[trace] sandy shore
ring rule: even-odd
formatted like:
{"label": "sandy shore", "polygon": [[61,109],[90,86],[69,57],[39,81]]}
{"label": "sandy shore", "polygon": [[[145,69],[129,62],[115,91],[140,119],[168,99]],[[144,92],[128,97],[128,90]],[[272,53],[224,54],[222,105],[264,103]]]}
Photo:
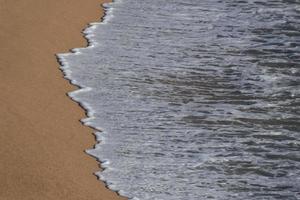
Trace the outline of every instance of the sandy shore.
{"label": "sandy shore", "polygon": [[1,91],[0,102],[0,200],[7,200],[36,200],[60,199],[67,200],[87,199],[110,200],[121,199],[117,194],[106,189],[103,183],[99,182],[92,173],[99,170],[97,162],[84,153],[84,149],[92,147],[95,142],[90,129],[81,125],[79,119],[84,117],[84,111],[67,97],[66,92],[76,89],[63,78],[54,53],[65,52],[70,48],[86,46],[86,42],[80,32],[88,22],[98,21],[103,13],[99,6],[104,0],[61,0],[57,1],[51,0],[0,0],[0,86]]}

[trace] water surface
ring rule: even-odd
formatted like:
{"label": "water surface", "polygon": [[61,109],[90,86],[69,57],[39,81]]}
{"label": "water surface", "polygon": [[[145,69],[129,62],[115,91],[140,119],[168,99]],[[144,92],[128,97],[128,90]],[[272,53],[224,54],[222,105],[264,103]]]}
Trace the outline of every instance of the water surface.
{"label": "water surface", "polygon": [[60,54],[66,76],[84,89],[69,94],[88,109],[90,117],[83,120],[86,124],[104,131],[97,133],[100,144],[88,152],[100,159],[106,169],[98,175],[113,189],[128,197],[143,200],[189,200],[224,199],[271,200],[276,199],[295,200],[300,199],[300,50],[300,2],[296,0],[200,0],[168,0],[162,1],[140,0],[118,0],[111,4],[107,4],[108,14],[104,23],[91,26],[86,32],[93,47],[74,50],[75,54]]}

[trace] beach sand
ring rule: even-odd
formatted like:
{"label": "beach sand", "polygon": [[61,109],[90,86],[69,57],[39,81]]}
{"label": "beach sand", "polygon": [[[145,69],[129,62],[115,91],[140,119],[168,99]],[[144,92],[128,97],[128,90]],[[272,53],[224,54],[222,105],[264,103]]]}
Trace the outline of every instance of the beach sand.
{"label": "beach sand", "polygon": [[97,180],[93,173],[99,170],[98,163],[91,157],[84,153],[84,150],[93,146],[95,142],[92,130],[82,125],[78,120],[85,116],[84,111],[74,102],[67,97],[66,93],[75,89],[63,76],[54,54],[66,52],[71,48],[86,46],[86,40],[82,37],[81,30],[90,22],[99,21],[104,11],[99,7],[103,0],[61,0],[57,1],[51,0],[0,0],[0,96],[0,200],[7,200],[45,200],[52,199],[58,200],[97,199],[110,200],[123,199],[115,193],[107,189],[103,183]]}

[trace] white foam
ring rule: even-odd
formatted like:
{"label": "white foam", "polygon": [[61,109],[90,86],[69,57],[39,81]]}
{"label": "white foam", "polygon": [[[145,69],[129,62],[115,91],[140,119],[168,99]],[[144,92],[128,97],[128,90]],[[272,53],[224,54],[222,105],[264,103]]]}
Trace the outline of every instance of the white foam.
{"label": "white foam", "polygon": [[[89,23],[89,26],[82,32],[87,40],[89,45],[85,48],[76,48],[70,49],[70,53],[60,53],[56,54],[57,58],[61,65],[60,68],[63,72],[65,78],[69,80],[72,84],[80,87],[80,89],[73,91],[68,93],[68,96],[72,99],[78,102],[86,111],[87,117],[80,120],[84,125],[88,126],[92,126],[95,124],[92,122],[95,118],[95,111],[90,104],[82,101],[77,96],[83,93],[91,92],[94,88],[84,86],[79,82],[72,77],[72,68],[67,61],[69,56],[76,55],[80,55],[82,50],[96,47],[98,43],[92,39],[95,37],[94,31],[98,28],[96,27],[107,24],[113,16],[113,10],[112,5],[114,2],[110,3],[106,3],[103,5],[105,10],[105,15],[102,22],[95,22]],[[97,142],[105,143],[105,139],[103,132],[99,132],[103,128],[95,126],[94,128],[99,131],[95,133]],[[107,160],[101,160],[101,166],[104,170],[108,170],[111,161]],[[100,147],[96,147],[93,149],[89,149],[85,150],[86,153],[97,158],[96,149]],[[113,184],[109,184],[108,187],[112,190],[117,191],[117,187]],[[107,181],[99,172],[95,174],[103,181]]]}

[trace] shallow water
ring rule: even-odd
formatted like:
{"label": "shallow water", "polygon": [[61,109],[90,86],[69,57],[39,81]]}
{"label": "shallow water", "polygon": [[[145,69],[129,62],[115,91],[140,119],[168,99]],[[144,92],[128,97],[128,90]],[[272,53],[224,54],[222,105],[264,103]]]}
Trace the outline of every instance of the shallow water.
{"label": "shallow water", "polygon": [[59,54],[66,75],[73,83],[85,88],[69,94],[74,99],[80,102],[89,112],[89,118],[82,120],[86,124],[104,131],[96,134],[100,143],[88,152],[100,159],[106,169],[98,175],[106,181],[110,188],[128,197],[143,200],[168,200],[245,199],[249,200],[268,199],[280,199],[291,200],[300,199],[300,47],[300,0],[226,0],[222,1],[214,0],[170,0],[160,1],[118,0],[106,6],[108,12],[104,23],[95,23],[85,31],[93,46],[83,49],[75,49],[73,54]]}

